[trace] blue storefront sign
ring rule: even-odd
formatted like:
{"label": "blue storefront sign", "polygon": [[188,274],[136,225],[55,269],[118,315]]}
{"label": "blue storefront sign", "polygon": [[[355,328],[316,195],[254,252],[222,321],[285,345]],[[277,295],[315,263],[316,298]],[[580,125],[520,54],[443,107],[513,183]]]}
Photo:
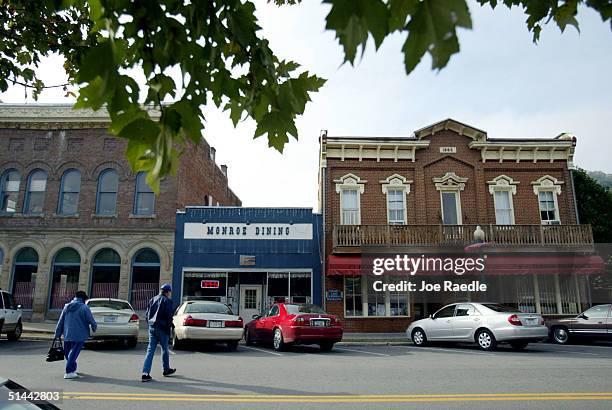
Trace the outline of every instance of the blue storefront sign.
{"label": "blue storefront sign", "polygon": [[174,294],[176,302],[193,299],[216,300],[230,305],[236,313],[248,320],[255,314],[261,314],[275,302],[311,303],[321,305],[321,216],[312,212],[311,208],[253,208],[231,207],[188,207],[183,211],[177,212],[173,277]]}

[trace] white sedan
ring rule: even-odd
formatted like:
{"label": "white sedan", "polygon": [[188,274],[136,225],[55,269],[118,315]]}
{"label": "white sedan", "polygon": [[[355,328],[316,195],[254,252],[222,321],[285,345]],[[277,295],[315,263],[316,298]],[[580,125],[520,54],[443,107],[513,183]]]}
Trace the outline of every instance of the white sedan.
{"label": "white sedan", "polygon": [[108,298],[93,298],[86,301],[98,326],[96,332],[92,333],[91,339],[96,340],[120,340],[125,341],[128,347],[135,347],[137,343],[139,328],[139,318],[129,302],[125,300]]}
{"label": "white sedan", "polygon": [[239,342],[243,336],[244,323],[242,318],[234,314],[228,306],[220,302],[208,301],[186,301],[178,309],[173,319],[174,329],[172,341],[174,349],[179,349],[186,341],[213,341],[226,343],[229,350],[236,350]]}
{"label": "white sedan", "polygon": [[407,336],[411,339],[416,346],[424,346],[428,341],[465,342],[477,343],[482,350],[494,350],[498,343],[509,343],[514,350],[524,349],[531,342],[536,342],[546,339],[548,335],[548,330],[541,315],[536,313],[525,313],[515,308],[496,303],[457,303],[446,306],[439,310],[428,318],[412,322],[406,331]]}

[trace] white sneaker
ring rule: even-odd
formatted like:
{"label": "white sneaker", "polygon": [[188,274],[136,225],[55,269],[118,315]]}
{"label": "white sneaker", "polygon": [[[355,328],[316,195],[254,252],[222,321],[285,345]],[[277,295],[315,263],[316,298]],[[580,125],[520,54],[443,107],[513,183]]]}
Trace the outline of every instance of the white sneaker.
{"label": "white sneaker", "polygon": [[64,375],[64,379],[73,379],[78,378],[78,374],[75,372],[71,372],[73,373],[67,373]]}

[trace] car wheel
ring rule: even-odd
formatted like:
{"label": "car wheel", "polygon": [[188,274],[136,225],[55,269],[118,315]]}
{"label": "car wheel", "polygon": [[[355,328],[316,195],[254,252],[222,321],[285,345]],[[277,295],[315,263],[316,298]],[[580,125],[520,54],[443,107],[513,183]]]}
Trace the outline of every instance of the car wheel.
{"label": "car wheel", "polygon": [[553,342],[557,344],[567,344],[569,341],[569,333],[567,329],[567,328],[561,326],[553,328],[552,335]]}
{"label": "car wheel", "polygon": [[182,349],[183,345],[184,342],[178,339],[178,338],[175,333],[172,339],[172,345],[174,350],[178,350]]}
{"label": "car wheel", "polygon": [[497,342],[494,336],[490,331],[486,329],[481,329],[476,335],[476,342],[480,349],[488,351],[495,350],[497,346]]}
{"label": "car wheel", "polygon": [[247,346],[251,346],[255,344],[254,343],[251,332],[248,327],[245,330],[245,334],[244,339],[245,337],[245,343]]}
{"label": "car wheel", "polygon": [[332,342],[323,342],[321,343],[320,344],[320,350],[324,352],[328,352],[332,350],[334,346],[334,343]]}
{"label": "car wheel", "polygon": [[510,344],[513,350],[521,350],[525,349],[528,345],[528,342],[520,341],[522,342],[511,342]]}
{"label": "car wheel", "polygon": [[281,329],[277,327],[274,331],[273,342],[273,346],[274,350],[278,351],[282,351],[284,349],[285,345]]}
{"label": "car wheel", "polygon": [[413,330],[411,337],[413,342],[415,346],[423,346],[427,344],[427,338],[424,331],[420,328],[417,328]]}
{"label": "car wheel", "polygon": [[131,338],[128,338],[126,341],[126,346],[129,348],[133,348],[137,346],[138,339],[135,337]]}
{"label": "car wheel", "polygon": [[8,340],[13,341],[18,341],[22,334],[22,330],[23,330],[21,321],[19,321],[16,326],[15,330],[12,332],[7,333],[7,336]]}
{"label": "car wheel", "polygon": [[239,343],[239,341],[229,341],[231,342],[227,342],[227,349],[230,351],[236,351],[238,347]]}

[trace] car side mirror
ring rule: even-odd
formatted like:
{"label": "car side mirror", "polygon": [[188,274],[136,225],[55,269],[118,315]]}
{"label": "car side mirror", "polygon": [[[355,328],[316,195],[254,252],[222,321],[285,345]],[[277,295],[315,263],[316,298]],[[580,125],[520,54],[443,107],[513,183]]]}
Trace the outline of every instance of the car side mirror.
{"label": "car side mirror", "polygon": [[22,305],[20,304],[17,305],[17,310],[21,310],[22,309]]}
{"label": "car side mirror", "polygon": [[430,319],[435,320],[435,316],[432,314],[430,314],[429,317]]}
{"label": "car side mirror", "polygon": [[583,319],[588,319],[588,316],[583,313],[581,313],[578,317],[578,318]]}
{"label": "car side mirror", "polygon": [[258,315],[256,314],[252,316],[253,321],[254,320],[258,320],[257,319],[261,318],[261,315]]}

